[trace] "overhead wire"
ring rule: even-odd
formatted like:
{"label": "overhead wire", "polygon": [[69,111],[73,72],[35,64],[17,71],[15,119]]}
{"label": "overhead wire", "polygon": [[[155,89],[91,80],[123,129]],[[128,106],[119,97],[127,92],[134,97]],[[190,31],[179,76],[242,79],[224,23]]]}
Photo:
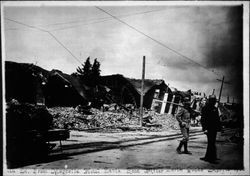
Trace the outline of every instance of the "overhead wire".
{"label": "overhead wire", "polygon": [[[114,18],[115,19],[126,25],[134,30],[152,40],[162,46],[173,52],[191,62],[217,75],[217,76],[221,76],[213,70],[208,69],[207,67],[203,65],[184,55],[176,50],[169,47],[163,43],[146,34],[134,27],[123,21],[116,16],[113,15],[109,13],[101,8],[96,6],[96,8],[109,15],[110,16],[112,17],[108,18],[98,18],[101,19],[105,19],[107,20],[98,21],[91,23],[86,23],[81,25],[83,25],[88,25],[108,21]],[[79,26],[82,26],[80,25],[74,26],[64,27],[66,28],[60,28],[52,30],[45,30],[41,28],[29,25],[26,24],[21,22],[6,18],[4,18],[10,21],[15,22],[24,26],[32,28],[37,29],[43,32],[47,32],[50,35],[66,50],[80,63],[81,63],[77,57],[61,42],[60,41],[55,35],[50,32],[61,30],[72,28]],[[150,13],[152,12],[165,10],[166,9],[163,9],[159,10],[153,10],[149,11],[141,12],[125,15],[121,15],[118,17],[124,17],[136,15],[141,14]],[[66,24],[68,23],[63,23]]]}
{"label": "overhead wire", "polygon": [[[74,28],[81,26],[83,26],[87,25],[100,23],[112,20],[114,18],[112,17],[106,17],[102,18],[98,18],[94,20],[99,20],[101,21],[96,21],[89,23],[80,24],[71,26],[63,27],[50,30],[51,31],[57,31],[69,29]],[[120,15],[118,16],[122,18],[124,17],[128,17],[138,15],[149,13],[161,11],[165,10],[166,9],[161,9],[159,10],[154,10],[141,12],[133,13],[125,15]],[[67,24],[72,23],[70,22],[68,23],[64,23],[64,24]],[[61,23],[62,25],[63,23]]]}
{"label": "overhead wire", "polygon": [[9,18],[7,18],[5,17],[6,20],[11,21],[18,24],[31,28],[36,29],[43,32],[48,32],[48,31],[38,27],[26,24],[15,20],[13,20]]}
{"label": "overhead wire", "polygon": [[212,71],[205,66],[184,55],[176,50],[169,47],[163,43],[157,40],[141,31],[134,27],[124,21],[113,15],[101,8],[97,6],[96,7],[96,8],[105,13],[109,15],[118,21],[124,24],[132,29],[145,36],[153,41],[173,52],[189,61],[193,63],[198,65],[206,70],[211,72],[217,75],[217,76],[221,76],[219,74],[213,71]]}
{"label": "overhead wire", "polygon": [[82,26],[94,24],[101,23],[106,21],[110,21],[112,19],[106,19],[108,20],[97,21],[95,22],[82,24],[76,25],[65,27],[58,28],[50,30],[51,31],[59,31],[63,30],[70,29]]}
{"label": "overhead wire", "polygon": [[[113,17],[106,17],[104,18],[98,18],[101,19],[105,19],[107,20],[97,21],[92,23],[88,23],[80,25],[75,26],[71,26],[63,28],[60,28],[52,30],[47,30],[40,28],[44,26],[40,26],[38,27],[26,24],[19,21],[13,20],[9,18],[5,18],[5,19],[16,23],[27,27],[30,28],[39,30],[39,31],[48,33],[52,38],[66,50],[67,50],[67,52],[81,64],[82,64],[80,60],[62,43],[55,35],[50,32],[56,31],[63,30],[76,27],[78,26],[87,25],[108,21],[113,19]],[[131,14],[121,15],[118,17],[126,17],[143,14],[160,11],[166,10],[164,9],[159,9],[157,10],[153,10],[141,12],[133,13]],[[78,22],[76,21],[70,21],[72,22],[59,23],[49,24],[51,25],[68,24]],[[11,29],[6,29],[9,30],[18,30],[18,28],[9,28]],[[43,25],[46,26],[50,26],[48,25]],[[97,20],[99,19],[94,19]]]}
{"label": "overhead wire", "polygon": [[[54,26],[61,25],[76,23],[87,22],[98,20],[106,20],[106,19],[110,20],[113,18],[111,17],[104,17],[100,18],[95,18],[87,20],[86,19],[84,20],[77,20],[65,22],[55,23],[53,23],[45,25],[40,25],[40,27]],[[140,12],[133,13],[120,15],[117,17],[127,17],[137,15],[149,13],[161,11],[167,10],[165,9],[154,9],[156,10],[152,10]]]}
{"label": "overhead wire", "polygon": [[68,49],[56,36],[49,31],[47,30],[42,29],[38,27],[30,25],[14,20],[7,18],[5,18],[5,19],[16,23],[27,27],[30,28],[38,30],[42,32],[44,32],[48,34],[59,44],[68,52],[71,56],[81,64],[83,63]]}
{"label": "overhead wire", "polygon": [[70,53],[72,57],[76,59],[81,65],[82,63],[69,49],[59,40],[58,39],[55,35],[48,31],[48,34],[52,36],[55,40],[56,41],[66,50]]}
{"label": "overhead wire", "polygon": [[[57,31],[64,30],[68,29],[75,28],[82,26],[94,24],[100,23],[112,20],[114,18],[112,17],[106,17],[104,18],[99,18],[88,20],[86,20],[85,19],[86,23],[82,23],[80,21],[76,21],[73,23],[79,23],[81,24],[75,25],[73,25],[65,27],[60,27],[53,29],[47,31]],[[166,21],[163,23],[206,23],[206,21]],[[221,22],[212,23],[212,25],[223,25],[225,23],[230,23],[233,21],[219,21]],[[128,17],[141,14],[145,14],[143,12],[141,13],[137,13],[126,15],[116,16],[119,17]],[[61,23],[54,23],[55,26],[56,25],[61,25],[70,24],[74,22],[63,22]],[[8,28],[4,30],[6,31],[17,30],[22,30],[19,28]],[[52,26],[53,24],[48,24],[50,25],[41,25],[37,27],[40,27]],[[157,10],[153,11],[147,11],[147,13],[152,12],[153,12],[157,11]],[[96,21],[93,20],[99,20],[101,21]],[[159,10],[158,11],[162,11],[163,10]],[[102,19],[104,19],[104,20],[100,20]],[[95,21],[93,22],[92,22],[90,21]]]}
{"label": "overhead wire", "polygon": [[[113,17],[103,17],[101,18],[97,18],[89,20],[79,20],[58,23],[54,23],[45,25],[40,25],[39,27],[56,26],[60,25],[64,25],[76,23],[80,23],[80,24],[69,26],[64,27],[60,27],[53,29],[47,31],[57,31],[69,29],[78,27],[88,25],[109,21],[113,19]],[[128,17],[138,15],[150,13],[154,12],[163,11],[167,9],[159,9],[157,10],[153,10],[140,12],[128,14],[120,15],[117,17]],[[5,29],[8,30],[20,30],[17,28],[8,28],[10,29]],[[81,24],[82,22],[86,22],[82,24]],[[95,21],[98,20],[100,21]],[[95,22],[92,22],[93,21]]]}
{"label": "overhead wire", "polygon": [[[72,22],[68,22],[57,24],[58,25],[62,25],[74,23],[80,23],[80,24],[69,26],[56,28],[54,29],[49,30],[52,31],[56,31],[69,29],[74,28],[81,26],[83,26],[93,24],[100,23],[112,20],[114,18],[112,17],[106,17],[104,18],[100,18],[89,20],[90,21],[85,20],[86,23],[82,23],[79,21]],[[164,11],[162,10],[151,10],[153,11],[148,11],[139,13],[135,13],[127,15],[123,15],[117,16],[115,17],[119,17],[121,18],[133,16],[143,14],[159,11]],[[196,21],[165,21],[165,23],[200,23],[202,22]],[[222,25],[224,23],[228,23],[232,21],[221,21],[213,24],[214,25]],[[44,27],[47,25],[43,25],[40,27]],[[101,20],[99,21],[94,21],[96,20]],[[204,23],[207,23],[203,21],[201,21]],[[90,22],[93,21],[95,22]]]}
{"label": "overhead wire", "polygon": [[[18,30],[22,30],[19,28],[6,28],[5,31]],[[25,27],[25,29],[26,29],[26,28]]]}

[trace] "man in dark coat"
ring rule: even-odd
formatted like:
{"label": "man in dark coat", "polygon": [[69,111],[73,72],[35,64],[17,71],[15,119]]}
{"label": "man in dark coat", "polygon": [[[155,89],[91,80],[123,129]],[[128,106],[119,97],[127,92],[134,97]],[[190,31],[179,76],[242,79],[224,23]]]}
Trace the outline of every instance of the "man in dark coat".
{"label": "man in dark coat", "polygon": [[206,152],[205,157],[199,159],[212,163],[217,163],[217,158],[216,147],[215,142],[216,144],[216,136],[218,131],[221,131],[221,127],[218,109],[219,108],[215,107],[216,101],[216,96],[214,95],[210,95],[207,104],[202,108],[201,117],[201,122],[204,133],[207,135],[207,142],[208,140],[207,148]]}
{"label": "man in dark coat", "polygon": [[[183,136],[183,139],[181,140],[179,145],[177,149],[176,150],[178,154],[184,153],[185,154],[191,154],[191,152],[189,152],[187,148],[188,144],[189,136],[189,131],[191,119],[190,116],[190,99],[189,97],[185,97],[183,103],[183,107],[179,107],[178,110],[177,115],[176,113],[176,118],[179,123],[180,129]],[[184,147],[184,152],[181,152],[181,149],[183,145]]]}

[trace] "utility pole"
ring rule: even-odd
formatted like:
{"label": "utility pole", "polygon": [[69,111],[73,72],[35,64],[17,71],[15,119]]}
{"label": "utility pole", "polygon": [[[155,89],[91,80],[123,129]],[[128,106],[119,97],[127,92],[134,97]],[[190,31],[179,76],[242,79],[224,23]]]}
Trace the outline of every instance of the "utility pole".
{"label": "utility pole", "polygon": [[143,56],[142,71],[142,77],[141,86],[141,90],[140,105],[140,118],[139,123],[142,128],[143,113],[143,103],[144,89],[144,85],[145,71],[145,56]]}
{"label": "utility pole", "polygon": [[215,89],[213,89],[212,95],[214,95]]}
{"label": "utility pole", "polygon": [[219,95],[218,104],[220,103],[221,96],[224,83],[225,84],[231,84],[229,82],[225,82],[224,79],[226,77],[223,76],[222,80],[216,79],[219,81],[221,81],[221,86]]}
{"label": "utility pole", "polygon": [[223,87],[224,81],[224,75],[222,79],[223,80],[217,80],[222,82],[221,85],[220,91],[219,95],[218,104],[220,103],[221,95]]}

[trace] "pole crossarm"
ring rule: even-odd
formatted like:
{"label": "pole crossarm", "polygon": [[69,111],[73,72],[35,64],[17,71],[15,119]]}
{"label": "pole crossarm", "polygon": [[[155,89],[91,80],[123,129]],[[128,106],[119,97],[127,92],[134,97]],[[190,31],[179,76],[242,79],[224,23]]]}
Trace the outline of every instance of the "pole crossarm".
{"label": "pole crossarm", "polygon": [[[223,85],[224,84],[231,84],[231,82],[224,81]],[[221,82],[222,81],[224,80],[217,79],[216,80]]]}

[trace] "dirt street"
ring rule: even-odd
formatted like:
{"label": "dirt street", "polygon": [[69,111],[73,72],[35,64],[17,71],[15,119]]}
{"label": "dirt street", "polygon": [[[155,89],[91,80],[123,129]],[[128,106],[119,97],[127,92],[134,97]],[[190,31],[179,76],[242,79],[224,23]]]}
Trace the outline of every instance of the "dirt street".
{"label": "dirt street", "polygon": [[[206,136],[202,133],[195,133],[191,136],[189,144],[189,149],[192,153],[192,155],[181,154],[177,154],[175,150],[180,140],[180,136],[170,136],[154,139],[156,138],[149,138],[145,143],[139,142],[141,143],[135,142],[129,146],[122,143],[107,143],[110,146],[105,148],[106,144],[102,144],[102,147],[95,151],[91,150],[72,154],[73,153],[67,152],[59,157],[54,156],[54,158],[49,161],[22,167],[28,169],[62,169],[66,168],[71,169],[84,169],[97,168],[106,169],[110,168],[117,169],[238,169],[236,170],[243,169],[243,153],[241,148],[238,144],[228,141],[227,135],[230,134],[230,130],[223,134],[219,134],[217,138],[217,149],[218,157],[220,160],[218,164],[211,164],[200,160],[199,158],[205,156],[207,142],[206,141]],[[75,151],[80,149],[71,149]],[[93,148],[90,144],[89,148]],[[98,146],[98,143],[94,144]]]}

